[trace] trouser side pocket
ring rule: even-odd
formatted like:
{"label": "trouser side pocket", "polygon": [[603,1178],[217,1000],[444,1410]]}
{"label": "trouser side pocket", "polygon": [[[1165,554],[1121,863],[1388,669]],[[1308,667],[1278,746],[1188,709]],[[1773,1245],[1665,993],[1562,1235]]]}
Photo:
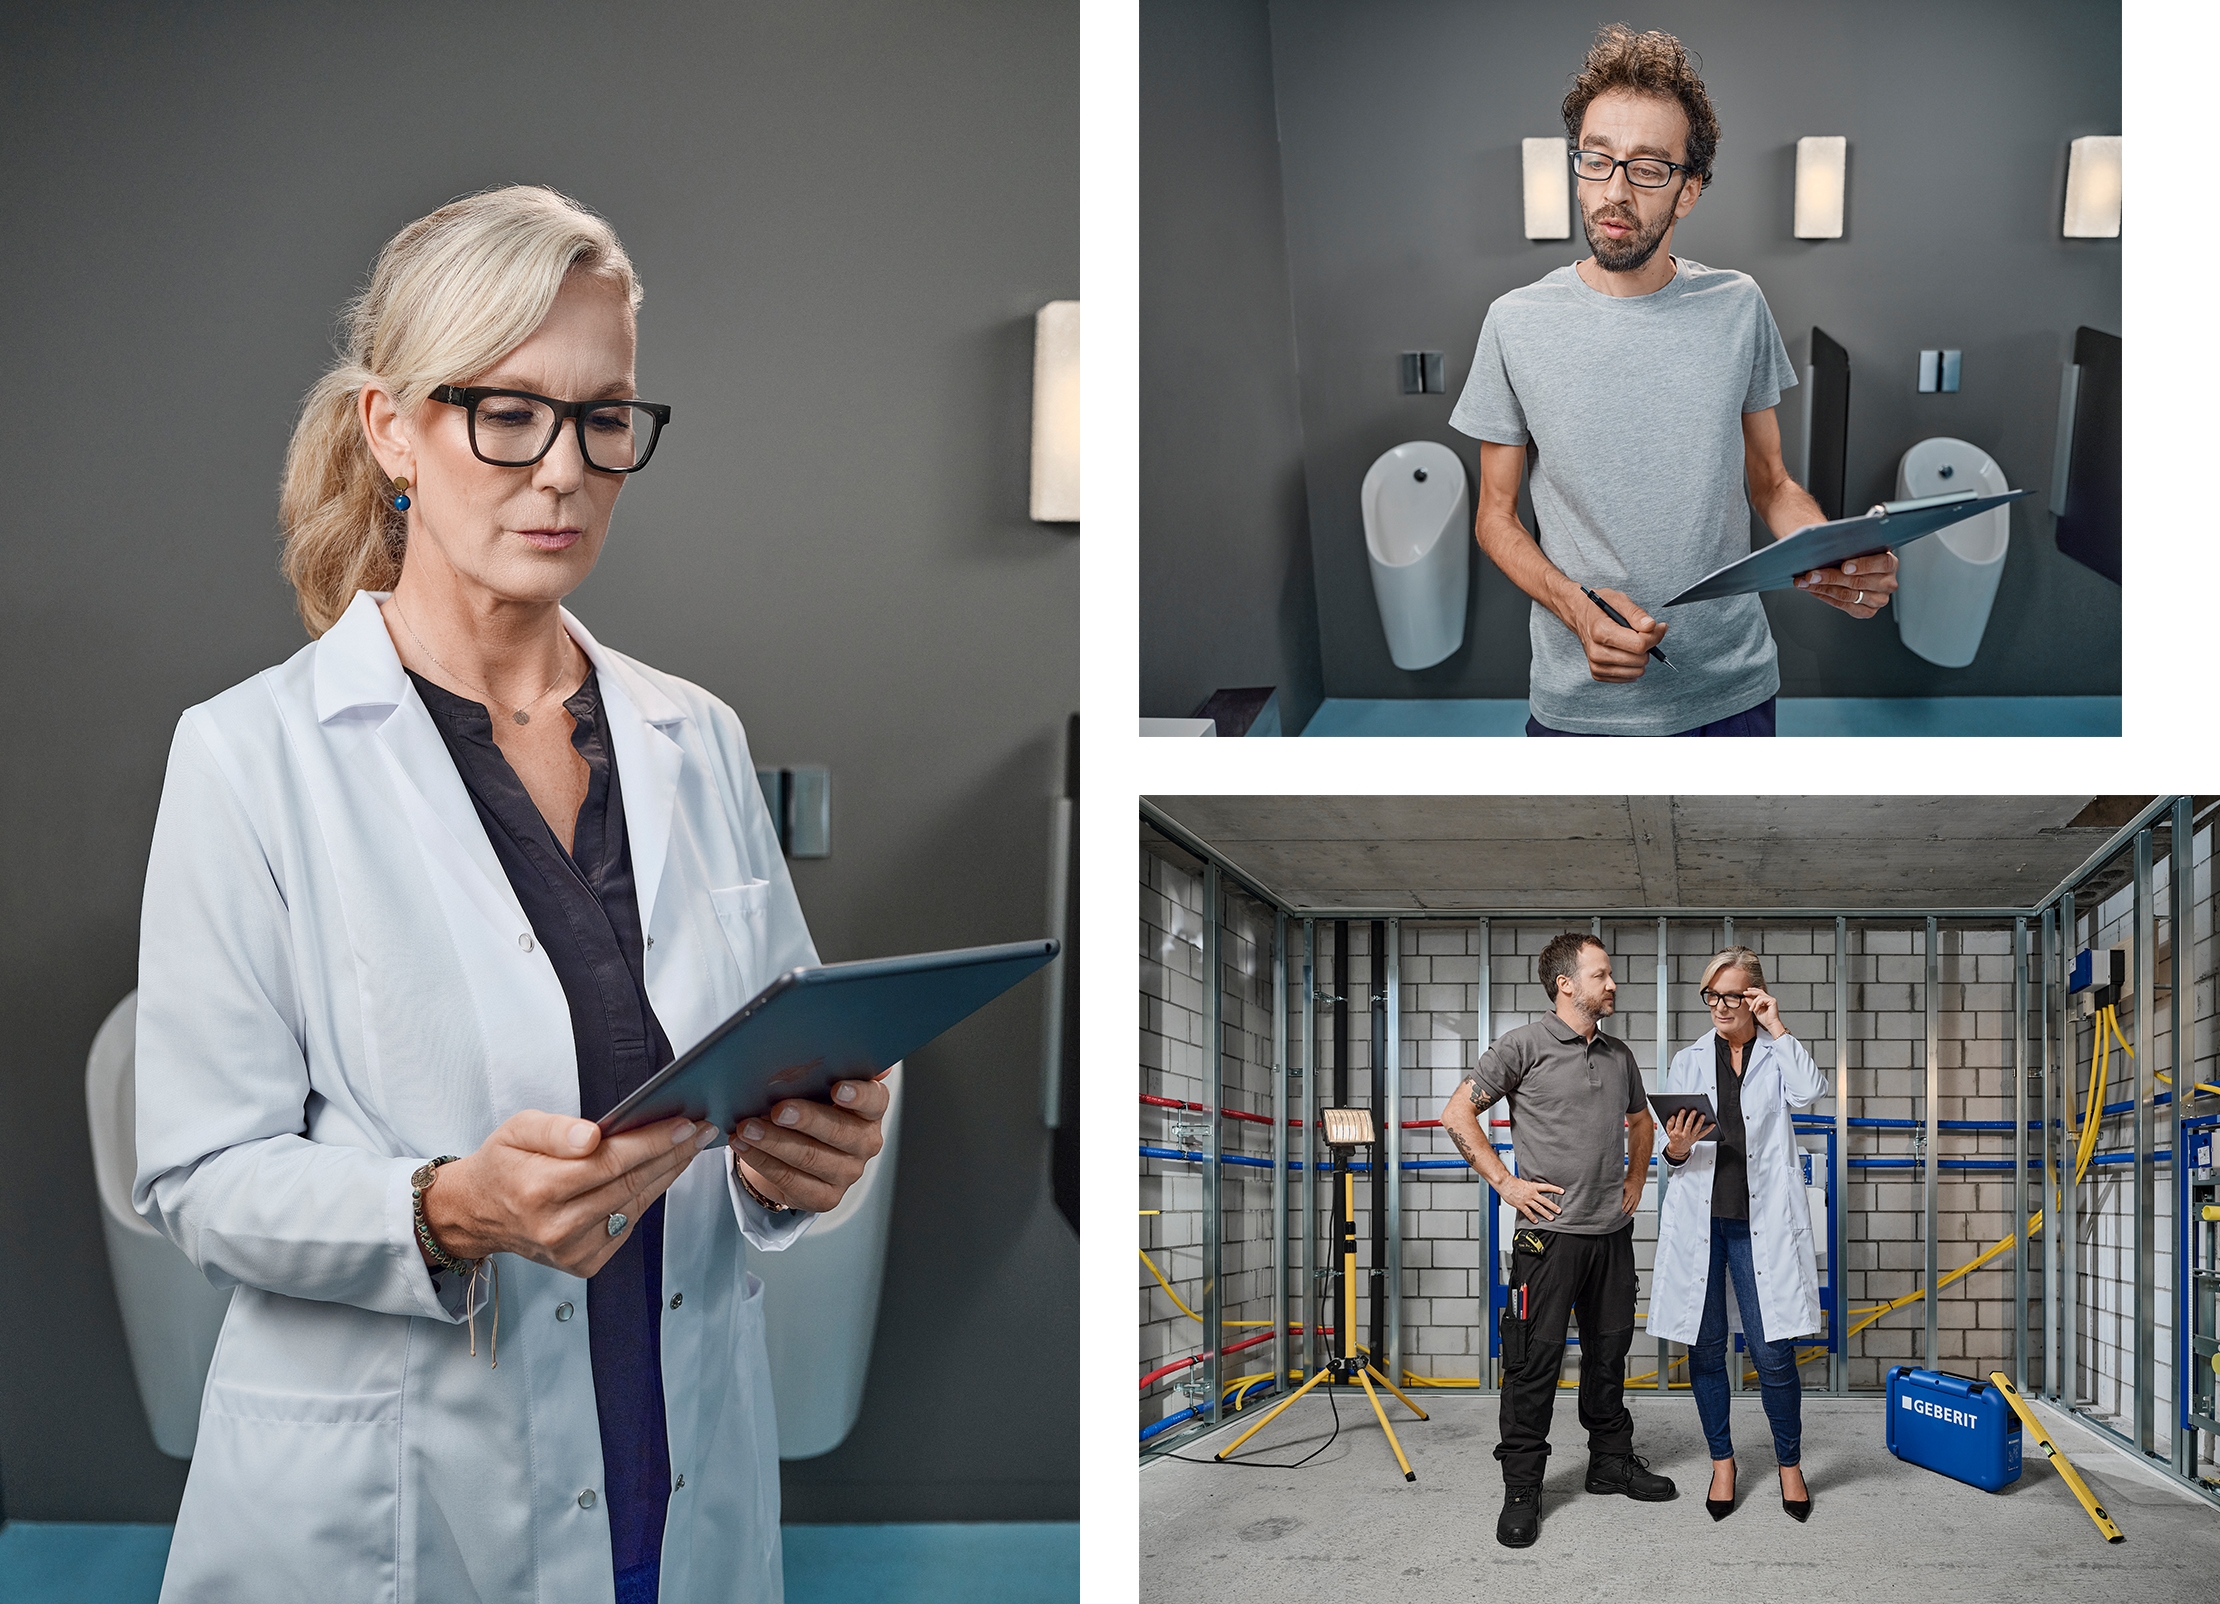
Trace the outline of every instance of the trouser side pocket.
{"label": "trouser side pocket", "polygon": [[1527,1340],[1530,1321],[1514,1318],[1510,1309],[1504,1308],[1499,1318],[1501,1357],[1507,1371],[1517,1371],[1524,1367],[1527,1356]]}

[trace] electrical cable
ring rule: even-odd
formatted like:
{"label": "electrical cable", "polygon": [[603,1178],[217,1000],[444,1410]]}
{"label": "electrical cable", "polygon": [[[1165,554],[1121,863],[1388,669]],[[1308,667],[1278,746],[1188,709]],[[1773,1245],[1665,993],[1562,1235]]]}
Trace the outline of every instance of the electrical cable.
{"label": "electrical cable", "polygon": [[[1334,1427],[1328,1438],[1300,1459],[1292,1462],[1270,1462],[1250,1460],[1226,1461],[1228,1467],[1291,1469],[1301,1468],[1331,1445],[1338,1437],[1342,1424],[1340,1420],[1333,1387],[1328,1386],[1324,1389],[1333,1413]],[[1200,1464],[1217,1464],[1222,1462],[1213,1459],[1200,1459],[1167,1451],[1156,1456]],[[1260,1379],[1268,1381],[1274,1379],[1268,1376]]]}

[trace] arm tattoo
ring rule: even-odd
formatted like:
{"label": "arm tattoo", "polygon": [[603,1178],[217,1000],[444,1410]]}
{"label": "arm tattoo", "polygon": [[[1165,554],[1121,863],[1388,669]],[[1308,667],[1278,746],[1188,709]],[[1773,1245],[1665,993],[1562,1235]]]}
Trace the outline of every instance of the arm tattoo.
{"label": "arm tattoo", "polygon": [[1477,1170],[1479,1162],[1472,1148],[1458,1131],[1450,1127],[1449,1133],[1455,1145],[1468,1164]]}
{"label": "arm tattoo", "polygon": [[1476,1111],[1484,1112],[1490,1103],[1483,1101],[1480,1085],[1476,1078],[1469,1078],[1466,1082],[1469,1100]]}

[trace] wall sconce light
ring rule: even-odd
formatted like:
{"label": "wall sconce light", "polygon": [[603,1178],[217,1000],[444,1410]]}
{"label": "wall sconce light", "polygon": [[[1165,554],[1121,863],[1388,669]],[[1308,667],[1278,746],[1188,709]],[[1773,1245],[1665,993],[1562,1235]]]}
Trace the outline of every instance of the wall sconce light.
{"label": "wall sconce light", "polygon": [[1080,301],[1064,300],[1046,303],[1036,315],[1031,463],[1030,517],[1036,522],[1075,523],[1080,519]]}
{"label": "wall sconce light", "polygon": [[2122,183],[2121,162],[2122,136],[2085,136],[2071,141],[2063,221],[2065,238],[2118,238],[2120,233]]}
{"label": "wall sconce light", "polygon": [[1531,240],[1549,240],[1570,238],[1569,172],[1570,154],[1565,138],[1527,138],[1522,140],[1525,237]]}
{"label": "wall sconce light", "polygon": [[1837,239],[1843,236],[1847,136],[1806,136],[1798,139],[1793,234],[1798,239]]}

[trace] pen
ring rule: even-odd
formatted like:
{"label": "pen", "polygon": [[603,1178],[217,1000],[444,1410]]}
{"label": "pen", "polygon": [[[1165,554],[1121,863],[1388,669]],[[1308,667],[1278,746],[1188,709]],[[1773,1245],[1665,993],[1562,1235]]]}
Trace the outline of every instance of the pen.
{"label": "pen", "polygon": [[[1634,626],[1594,590],[1582,585],[1583,593],[1613,622],[1630,629]],[[1669,669],[1676,668],[1660,649],[1652,647],[1648,653]]]}

